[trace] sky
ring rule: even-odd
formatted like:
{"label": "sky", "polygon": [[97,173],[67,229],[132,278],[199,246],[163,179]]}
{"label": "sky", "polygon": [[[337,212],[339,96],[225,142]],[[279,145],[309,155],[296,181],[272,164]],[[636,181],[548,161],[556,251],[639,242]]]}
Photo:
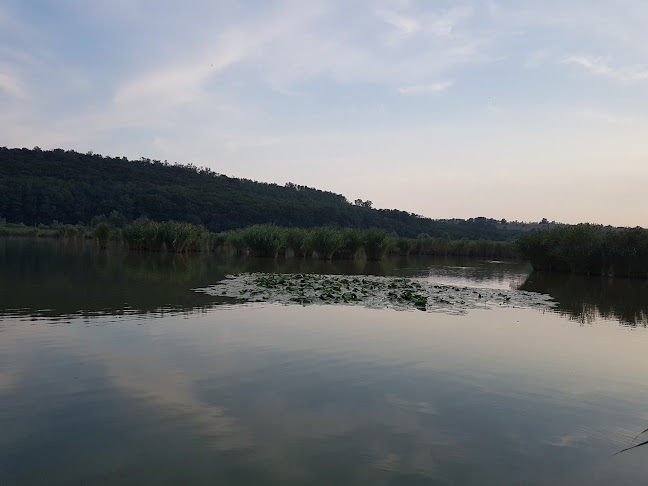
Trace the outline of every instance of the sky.
{"label": "sky", "polygon": [[306,185],[373,202],[374,207],[401,209],[434,218],[467,218],[480,216],[521,221],[549,220],[648,227],[648,3],[644,0],[443,1],[369,0],[248,1],[218,0],[3,0],[0,4],[0,146],[59,148],[139,159],[143,157],[204,166],[226,175],[270,182]]}

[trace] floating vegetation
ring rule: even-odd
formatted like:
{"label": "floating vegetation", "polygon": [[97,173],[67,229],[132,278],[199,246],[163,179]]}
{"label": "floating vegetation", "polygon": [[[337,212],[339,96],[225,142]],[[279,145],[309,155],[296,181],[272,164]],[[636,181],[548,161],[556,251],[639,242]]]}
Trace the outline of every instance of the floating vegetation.
{"label": "floating vegetation", "polygon": [[423,279],[399,278],[389,277],[304,274],[248,273],[229,275],[222,281],[209,287],[194,290],[211,295],[235,298],[253,302],[261,302],[308,305],[317,304],[360,305],[376,309],[389,308],[400,310],[442,311],[453,313],[464,313],[468,310],[498,306],[537,308],[544,308],[554,305],[550,296],[531,292],[512,290],[507,291],[436,284]]}

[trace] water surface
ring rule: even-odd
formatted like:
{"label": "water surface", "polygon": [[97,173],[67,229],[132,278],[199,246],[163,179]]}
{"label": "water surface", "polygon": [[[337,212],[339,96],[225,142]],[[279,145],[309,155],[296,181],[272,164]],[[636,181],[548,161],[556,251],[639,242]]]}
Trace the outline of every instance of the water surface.
{"label": "water surface", "polygon": [[[0,484],[307,484],[572,485],[643,484],[647,475],[648,448],[613,456],[648,425],[645,282],[625,280],[588,280],[533,274],[525,264],[398,257],[381,263],[251,259],[208,255],[135,254],[114,247],[103,253],[94,246],[37,240],[0,240]],[[360,307],[252,304],[191,291],[243,271],[304,272],[406,276],[453,284],[550,293],[558,303],[555,309],[490,308],[459,315],[369,309]]]}

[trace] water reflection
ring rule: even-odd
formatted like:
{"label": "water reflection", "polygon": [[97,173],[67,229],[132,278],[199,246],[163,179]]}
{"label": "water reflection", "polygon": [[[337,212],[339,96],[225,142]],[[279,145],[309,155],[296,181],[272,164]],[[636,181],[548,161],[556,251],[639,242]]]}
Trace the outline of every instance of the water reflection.
{"label": "water reflection", "polygon": [[93,242],[69,242],[45,239],[0,239],[0,316],[23,316],[31,318],[67,318],[72,316],[117,315],[163,315],[168,313],[203,312],[223,304],[231,305],[238,302],[229,298],[205,295],[190,290],[209,286],[223,279],[224,275],[245,272],[312,273],[358,275],[365,274],[423,278],[443,284],[501,289],[518,289],[551,295],[557,303],[556,311],[581,323],[593,323],[600,317],[617,320],[626,325],[643,326],[648,325],[648,282],[642,280],[601,278],[545,273],[532,273],[529,264],[423,257],[393,257],[381,262],[358,260],[325,262],[313,259],[295,258],[266,259],[231,255],[198,254],[178,255],[163,253],[130,252],[121,247],[113,247],[101,252]]}
{"label": "water reflection", "polygon": [[93,244],[71,244],[55,240],[0,240],[0,287],[3,291],[0,303],[0,314],[55,317],[60,316],[136,313],[154,312],[160,309],[170,311],[177,310],[200,309],[213,303],[214,299],[207,299],[190,291],[195,282],[205,282],[221,278],[236,265],[226,265],[217,259],[196,255],[150,254],[145,253],[137,254],[117,248],[102,252]]}
{"label": "water reflection", "polygon": [[554,298],[558,305],[551,310],[584,324],[591,324],[601,317],[616,320],[623,325],[647,327],[648,323],[648,281],[635,279],[621,278],[609,278],[593,277],[545,272],[533,272],[519,288],[523,290],[549,294]]}
{"label": "water reflection", "polygon": [[525,280],[532,270],[530,264],[526,263],[495,261],[488,261],[472,259],[435,258],[427,267],[425,272],[429,279],[438,283],[462,286],[501,289],[517,289]]}
{"label": "water reflection", "polygon": [[103,252],[92,242],[69,242],[46,239],[0,239],[0,287],[3,291],[0,301],[0,315],[18,315],[34,317],[56,317],[135,314],[204,311],[216,305],[235,303],[232,299],[209,296],[190,290],[211,285],[223,279],[225,275],[246,272],[305,273],[359,275],[363,274],[408,277],[424,277],[443,283],[501,288],[514,288],[529,272],[526,265],[490,263],[472,260],[439,259],[426,257],[390,258],[380,262],[361,260],[321,261],[310,258],[290,258],[268,259],[231,255],[197,254],[180,255],[164,253],[130,252],[122,247],[114,246]]}
{"label": "water reflection", "polygon": [[[128,326],[129,318],[93,317],[99,325],[87,329],[78,318],[68,326],[16,326],[0,343],[3,368],[12,376],[10,388],[1,389],[0,480],[1,484],[113,484],[126,477],[131,483],[180,484],[526,484],[533,485],[578,484],[606,485],[641,480],[643,461],[635,455],[609,459],[633,434],[646,397],[641,369],[630,365],[641,344],[611,326],[600,340],[595,329],[562,328],[559,316],[518,309],[476,312],[461,318],[445,315],[430,316],[342,307],[314,308],[254,306],[222,311],[218,308],[187,323],[178,315],[145,321],[142,326]],[[615,367],[602,363],[598,356],[610,348],[627,350]],[[581,353],[570,352],[580,344]]]}
{"label": "water reflection", "polygon": [[[271,260],[202,255],[133,254],[116,247],[102,253],[93,245],[65,245],[50,241],[0,241],[0,484],[49,485],[133,484],[423,484],[466,485],[641,484],[646,475],[643,450],[614,457],[646,424],[646,331],[627,332],[618,326],[566,326],[561,316],[518,308],[477,310],[461,316],[335,306],[221,305],[228,302],[190,291],[216,282],[228,273],[254,271],[344,273],[417,276],[445,283],[508,288],[519,285],[555,295],[565,315],[578,315],[584,301],[615,318],[644,318],[636,310],[645,283],[627,280],[627,288],[596,280],[606,290],[587,290],[567,300],[571,286],[588,289],[587,283],[529,273],[526,265],[397,257],[378,264],[360,261],[330,263],[299,259]],[[36,322],[25,322],[25,316],[39,316]],[[630,295],[628,308],[618,302]],[[54,321],[67,315],[65,326]]]}

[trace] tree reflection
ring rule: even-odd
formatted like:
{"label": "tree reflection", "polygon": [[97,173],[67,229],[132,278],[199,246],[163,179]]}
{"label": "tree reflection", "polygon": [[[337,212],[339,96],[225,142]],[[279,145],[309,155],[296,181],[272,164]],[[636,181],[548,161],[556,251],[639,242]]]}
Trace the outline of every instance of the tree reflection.
{"label": "tree reflection", "polygon": [[521,290],[550,294],[557,302],[557,306],[552,310],[583,324],[591,324],[600,317],[608,319],[618,320],[622,325],[646,327],[648,323],[648,282],[642,279],[593,277],[545,272],[533,272],[519,288]]}

